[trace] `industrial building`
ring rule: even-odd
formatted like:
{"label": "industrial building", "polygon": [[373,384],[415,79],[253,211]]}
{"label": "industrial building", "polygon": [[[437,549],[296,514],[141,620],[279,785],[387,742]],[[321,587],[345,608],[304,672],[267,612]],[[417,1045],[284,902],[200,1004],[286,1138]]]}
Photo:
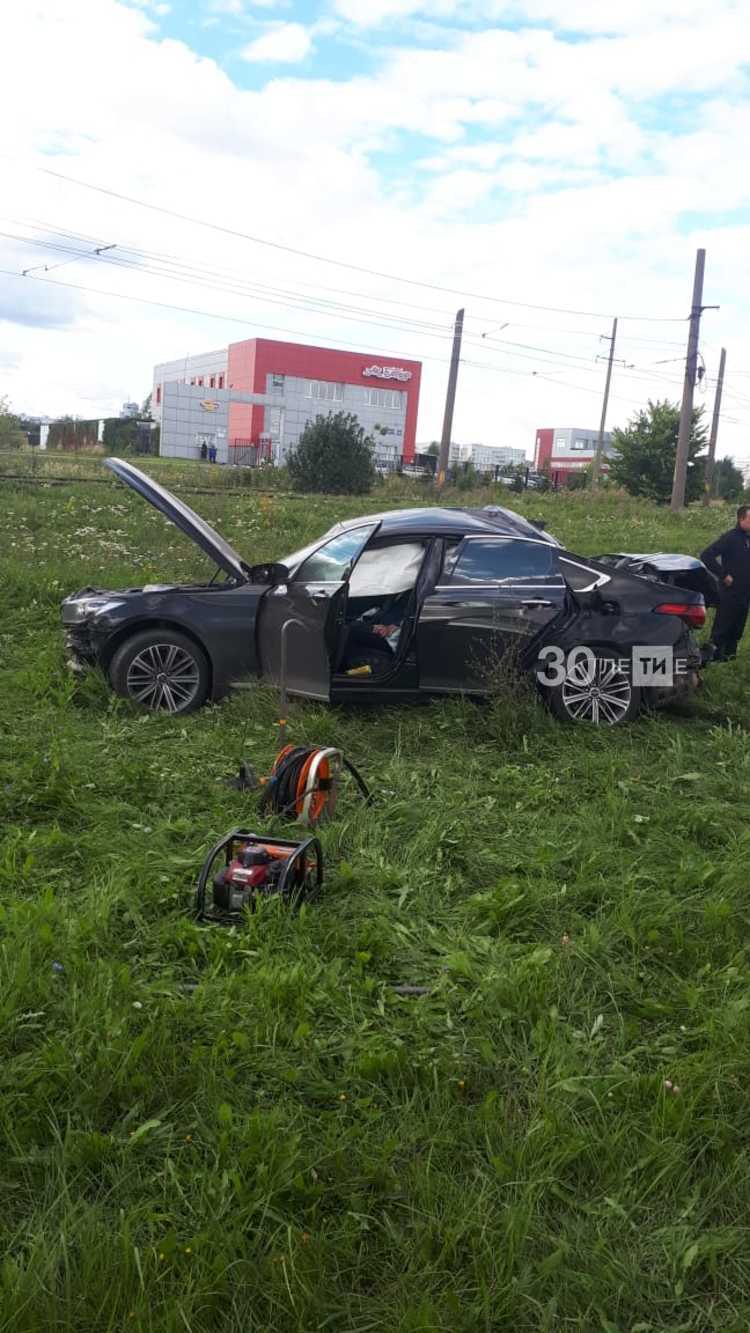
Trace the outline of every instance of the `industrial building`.
{"label": "industrial building", "polygon": [[[547,470],[560,481],[564,481],[569,474],[579,471],[590,465],[595,457],[599,433],[597,429],[565,427],[552,428],[538,428],[536,432],[534,467],[536,471]],[[603,438],[602,471],[607,472],[610,461],[617,451],[613,448],[611,433],[605,432]]]}
{"label": "industrial building", "polygon": [[161,427],[160,454],[198,459],[214,447],[219,462],[251,464],[266,458],[281,464],[297,443],[305,425],[317,416],[340,411],[354,413],[367,434],[374,437],[376,462],[384,466],[413,462],[422,363],[398,357],[363,354],[266,339],[253,339],[231,344],[226,348],[157,365],[154,369],[152,414]]}
{"label": "industrial building", "polygon": [[477,471],[494,474],[496,470],[511,465],[526,463],[525,450],[508,446],[492,446],[479,443],[461,444],[451,443],[448,460],[451,464],[470,463]]}

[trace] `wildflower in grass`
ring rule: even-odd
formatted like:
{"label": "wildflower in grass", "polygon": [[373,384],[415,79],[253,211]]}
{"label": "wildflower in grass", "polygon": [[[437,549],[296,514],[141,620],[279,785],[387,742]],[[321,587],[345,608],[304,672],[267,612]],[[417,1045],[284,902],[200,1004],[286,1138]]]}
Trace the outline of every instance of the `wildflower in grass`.
{"label": "wildflower in grass", "polygon": [[465,1080],[463,1079],[459,1079],[458,1081],[458,1085],[459,1089],[464,1089],[465,1085]]}
{"label": "wildflower in grass", "polygon": [[143,1007],[142,1002],[138,1001],[134,1001],[132,1007],[136,1010],[142,1010]]}
{"label": "wildflower in grass", "polygon": [[570,935],[566,932],[564,932],[561,938],[561,945],[566,946],[570,944],[571,939]]}
{"label": "wildflower in grass", "polygon": [[342,1093],[338,1095],[341,1102],[345,1102],[347,1099],[347,1095],[346,1093]]}

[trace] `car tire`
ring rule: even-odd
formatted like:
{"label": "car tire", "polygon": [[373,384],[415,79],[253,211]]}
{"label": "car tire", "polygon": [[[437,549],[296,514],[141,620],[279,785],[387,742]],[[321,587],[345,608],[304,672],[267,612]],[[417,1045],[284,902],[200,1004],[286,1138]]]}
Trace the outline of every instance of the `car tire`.
{"label": "car tire", "polygon": [[641,689],[633,684],[629,673],[618,666],[619,655],[611,650],[598,647],[589,647],[589,654],[583,655],[575,662],[575,648],[567,656],[568,669],[562,682],[549,689],[548,700],[551,711],[560,720],[580,725],[615,726],[633,721],[640,712],[642,704]]}
{"label": "car tire", "polygon": [[115,652],[109,667],[109,677],[115,691],[138,706],[152,711],[185,714],[194,711],[204,703],[209,693],[211,676],[208,660],[203,650],[190,638],[176,631],[155,627],[143,631],[126,640]]}

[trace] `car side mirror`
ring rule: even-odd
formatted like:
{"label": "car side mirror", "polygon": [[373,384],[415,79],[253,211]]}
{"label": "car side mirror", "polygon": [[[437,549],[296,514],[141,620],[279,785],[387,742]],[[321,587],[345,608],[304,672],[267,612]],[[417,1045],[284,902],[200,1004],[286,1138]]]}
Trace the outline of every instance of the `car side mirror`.
{"label": "car side mirror", "polygon": [[285,565],[276,562],[254,565],[250,571],[250,581],[255,584],[265,584],[273,586],[288,583],[291,573]]}

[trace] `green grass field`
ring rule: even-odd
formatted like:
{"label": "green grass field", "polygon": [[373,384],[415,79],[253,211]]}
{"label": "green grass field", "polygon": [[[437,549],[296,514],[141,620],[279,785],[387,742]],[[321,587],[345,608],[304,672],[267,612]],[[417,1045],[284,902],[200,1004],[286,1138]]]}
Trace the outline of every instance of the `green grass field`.
{"label": "green grass field", "polygon": [[[182,721],[137,715],[94,676],[75,684],[63,669],[58,600],[86,582],[115,587],[203,573],[201,554],[142,502],[115,483],[47,486],[0,482],[0,916],[2,1049],[0,1115],[0,1328],[18,1333],[482,1333],[580,1330],[584,1333],[745,1333],[750,1326],[750,975],[748,657],[713,669],[696,704],[608,734],[561,727],[532,700],[502,693],[487,708],[457,701],[414,709],[339,712],[299,703],[290,710],[291,738],[339,744],[378,794],[369,811],[348,790],[323,838],[328,870],[323,899],[292,916],[272,901],[240,931],[198,928],[189,917],[195,878],[207,846],[235,822],[255,823],[255,799],[221,784],[245,754],[263,771],[276,753],[275,698],[248,690]],[[673,515],[619,497],[511,497],[582,554],[615,547],[697,551],[731,519],[719,511]],[[192,502],[252,559],[279,558],[334,522],[384,500],[257,496],[229,488]],[[401,998],[390,986],[406,982],[431,988],[426,998]],[[169,484],[191,485],[196,470],[170,468]]]}

